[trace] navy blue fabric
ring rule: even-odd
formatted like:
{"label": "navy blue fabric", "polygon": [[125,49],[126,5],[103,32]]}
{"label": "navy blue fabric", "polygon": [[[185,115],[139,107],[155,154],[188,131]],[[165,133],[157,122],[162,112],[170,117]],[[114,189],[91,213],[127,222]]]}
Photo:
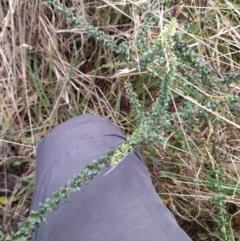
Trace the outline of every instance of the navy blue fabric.
{"label": "navy blue fabric", "polygon": [[[158,241],[190,241],[190,239],[178,225],[173,215],[163,204],[152,184],[151,179],[139,153],[135,151],[127,156],[118,166],[106,175],[110,168],[103,168],[100,174],[98,175],[78,192],[72,194],[69,199],[68,203],[61,205],[57,211],[50,212],[47,217],[47,222],[42,223],[39,229],[33,234],[32,239],[36,241],[134,241]],[[59,190],[70,179],[76,174],[82,171],[87,164],[91,164],[93,159],[97,159],[110,150],[116,148],[118,144],[125,141],[126,137],[120,128],[107,119],[92,115],[82,115],[69,120],[56,128],[41,141],[37,148],[37,157],[36,180],[31,210],[37,210],[40,202],[44,203],[46,199],[50,197],[53,192]]]}

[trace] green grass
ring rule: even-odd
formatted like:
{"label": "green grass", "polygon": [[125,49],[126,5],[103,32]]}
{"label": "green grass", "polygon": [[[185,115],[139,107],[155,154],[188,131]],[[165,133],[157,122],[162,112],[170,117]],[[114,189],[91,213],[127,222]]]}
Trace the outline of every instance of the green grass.
{"label": "green grass", "polygon": [[[168,142],[141,146],[141,152],[152,176],[154,186],[166,205],[175,215],[179,223],[183,227],[193,240],[226,240],[218,227],[227,227],[230,232],[231,240],[240,240],[239,225],[239,207],[240,203],[239,176],[240,149],[239,144],[239,86],[240,74],[235,78],[227,78],[231,74],[240,71],[239,57],[240,35],[240,25],[239,20],[240,6],[238,1],[205,1],[207,6],[202,6],[202,1],[187,1],[181,4],[177,1],[165,1],[164,8],[155,1],[144,1],[140,4],[135,1],[122,1],[122,5],[107,1],[85,1],[77,6],[70,0],[62,3],[72,8],[76,16],[83,16],[90,23],[106,34],[114,37],[118,44],[125,43],[131,51],[129,61],[124,54],[117,54],[93,36],[87,36],[85,28],[77,28],[63,17],[54,12],[37,0],[20,4],[18,0],[12,7],[16,13],[11,12],[8,1],[3,0],[0,9],[0,71],[0,194],[0,216],[3,221],[0,225],[0,237],[17,230],[17,224],[28,216],[33,187],[35,164],[35,146],[41,138],[56,126],[72,117],[85,113],[92,113],[107,117],[122,127],[127,134],[131,134],[138,127],[124,88],[124,83],[128,81],[132,84],[144,111],[148,112],[154,100],[162,94],[161,81],[166,72],[166,62],[160,63],[161,48],[153,53],[148,52],[158,40],[159,34],[172,17],[176,17],[178,24],[177,35],[183,34],[183,41],[196,53],[192,63],[188,56],[183,56],[188,51],[176,52],[181,60],[167,104],[168,117],[171,125],[167,127],[158,126],[158,130],[163,132]],[[208,72],[198,64],[201,59],[205,61]],[[227,222],[221,223],[222,214],[227,216]],[[147,13],[153,17],[153,23],[149,23]],[[140,44],[149,42],[149,46]],[[217,210],[220,205],[223,212]]]}

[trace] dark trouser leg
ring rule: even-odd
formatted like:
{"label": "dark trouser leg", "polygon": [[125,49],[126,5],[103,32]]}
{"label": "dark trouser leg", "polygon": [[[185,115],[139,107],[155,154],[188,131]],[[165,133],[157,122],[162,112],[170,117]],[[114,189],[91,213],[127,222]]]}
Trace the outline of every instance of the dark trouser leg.
{"label": "dark trouser leg", "polygon": [[[68,203],[61,205],[57,211],[50,212],[47,217],[47,222],[42,223],[40,228],[33,234],[33,241],[113,241],[117,240],[122,241],[189,241],[190,239],[177,224],[172,214],[163,204],[161,200],[155,191],[146,168],[139,154],[135,152],[130,154],[113,170],[105,176],[103,175],[111,168],[102,168],[100,175],[98,175],[78,192],[71,195]],[[91,164],[93,159],[97,159],[110,150],[116,148],[119,143],[125,141],[125,136],[119,128],[107,119],[91,115],[83,115],[72,119],[64,123],[56,128],[42,140],[37,149],[37,158],[36,181],[33,198],[32,209],[37,211],[39,202],[44,203],[46,199],[50,197],[53,192],[59,190],[70,179],[76,174],[82,171],[87,164]]]}

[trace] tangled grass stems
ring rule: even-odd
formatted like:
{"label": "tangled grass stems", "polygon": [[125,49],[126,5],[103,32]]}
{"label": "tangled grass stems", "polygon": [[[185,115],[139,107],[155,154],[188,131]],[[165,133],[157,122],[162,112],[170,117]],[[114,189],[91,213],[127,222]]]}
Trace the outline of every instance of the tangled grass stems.
{"label": "tangled grass stems", "polygon": [[128,61],[133,58],[133,53],[130,49],[128,45],[124,42],[118,45],[116,41],[115,41],[109,36],[102,31],[100,31],[97,27],[93,27],[90,23],[81,16],[76,17],[73,12],[72,9],[68,8],[63,4],[62,4],[57,0],[48,0],[43,2],[45,4],[49,7],[53,7],[57,10],[58,14],[62,14],[62,15],[66,16],[67,20],[71,22],[75,27],[79,28],[83,28],[86,34],[90,35],[88,36],[93,36],[97,41],[101,41],[110,51],[113,51],[121,55],[124,59]]}
{"label": "tangled grass stems", "polygon": [[[110,164],[115,167],[127,154],[140,144],[149,144],[156,141],[164,143],[167,141],[163,134],[165,129],[170,129],[170,122],[176,117],[176,113],[169,114],[168,109],[170,98],[170,90],[177,96],[181,96],[187,100],[183,107],[179,108],[178,113],[181,118],[193,122],[187,122],[187,124],[194,123],[195,119],[199,117],[209,121],[209,116],[205,112],[209,112],[219,118],[216,114],[218,109],[222,108],[222,104],[236,105],[238,101],[238,97],[233,94],[228,96],[224,94],[227,99],[222,99],[218,100],[212,99],[204,91],[214,92],[216,90],[220,90],[218,86],[227,88],[232,84],[236,84],[239,79],[239,72],[220,79],[215,77],[204,61],[180,38],[175,33],[177,27],[174,19],[169,26],[166,26],[149,49],[146,43],[146,36],[144,32],[150,27],[158,24],[153,12],[149,11],[148,16],[144,23],[145,26],[139,34],[137,40],[137,45],[141,53],[139,60],[135,59],[135,53],[131,50],[126,42],[119,44],[103,32],[93,26],[82,17],[75,17],[72,10],[55,0],[46,1],[47,6],[56,8],[59,14],[64,15],[74,26],[83,28],[88,35],[103,43],[109,50],[117,53],[122,57],[124,61],[128,61],[129,66],[134,66],[142,71],[146,70],[148,77],[157,77],[159,81],[161,93],[152,105],[149,113],[144,113],[141,102],[137,100],[137,94],[134,92],[130,82],[126,82],[125,89],[130,100],[135,117],[138,121],[138,126],[131,136],[129,136],[126,143],[121,144],[117,150],[105,157],[104,161],[100,158],[99,162],[89,166],[84,169],[83,173],[79,174],[64,187],[45,203],[40,205],[40,210],[31,213],[25,224],[20,225],[20,229],[17,233],[13,233],[5,240],[22,240],[32,232],[45,218],[48,211],[55,210],[62,203],[66,201],[72,191],[76,191],[96,174],[99,173],[100,163],[102,167]],[[217,197],[212,201],[222,209],[217,212],[219,220],[228,220],[225,204],[226,200],[223,189],[213,187]],[[229,231],[229,227],[222,222],[216,223],[225,241]],[[204,87],[208,90],[201,91],[195,86],[189,84],[193,78],[198,83],[197,87]],[[217,183],[219,179],[215,172],[213,183]],[[233,121],[229,122],[226,117],[224,121],[234,125]],[[222,115],[226,114],[223,109]],[[157,131],[161,129],[162,133]],[[177,79],[180,75],[181,79]]]}

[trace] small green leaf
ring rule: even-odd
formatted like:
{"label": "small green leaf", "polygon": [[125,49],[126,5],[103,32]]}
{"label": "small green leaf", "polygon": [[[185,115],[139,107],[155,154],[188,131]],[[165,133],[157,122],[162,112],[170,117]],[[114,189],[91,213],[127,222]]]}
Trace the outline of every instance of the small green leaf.
{"label": "small green leaf", "polygon": [[0,196],[0,204],[5,205],[9,202],[8,201],[7,197],[3,196]]}

